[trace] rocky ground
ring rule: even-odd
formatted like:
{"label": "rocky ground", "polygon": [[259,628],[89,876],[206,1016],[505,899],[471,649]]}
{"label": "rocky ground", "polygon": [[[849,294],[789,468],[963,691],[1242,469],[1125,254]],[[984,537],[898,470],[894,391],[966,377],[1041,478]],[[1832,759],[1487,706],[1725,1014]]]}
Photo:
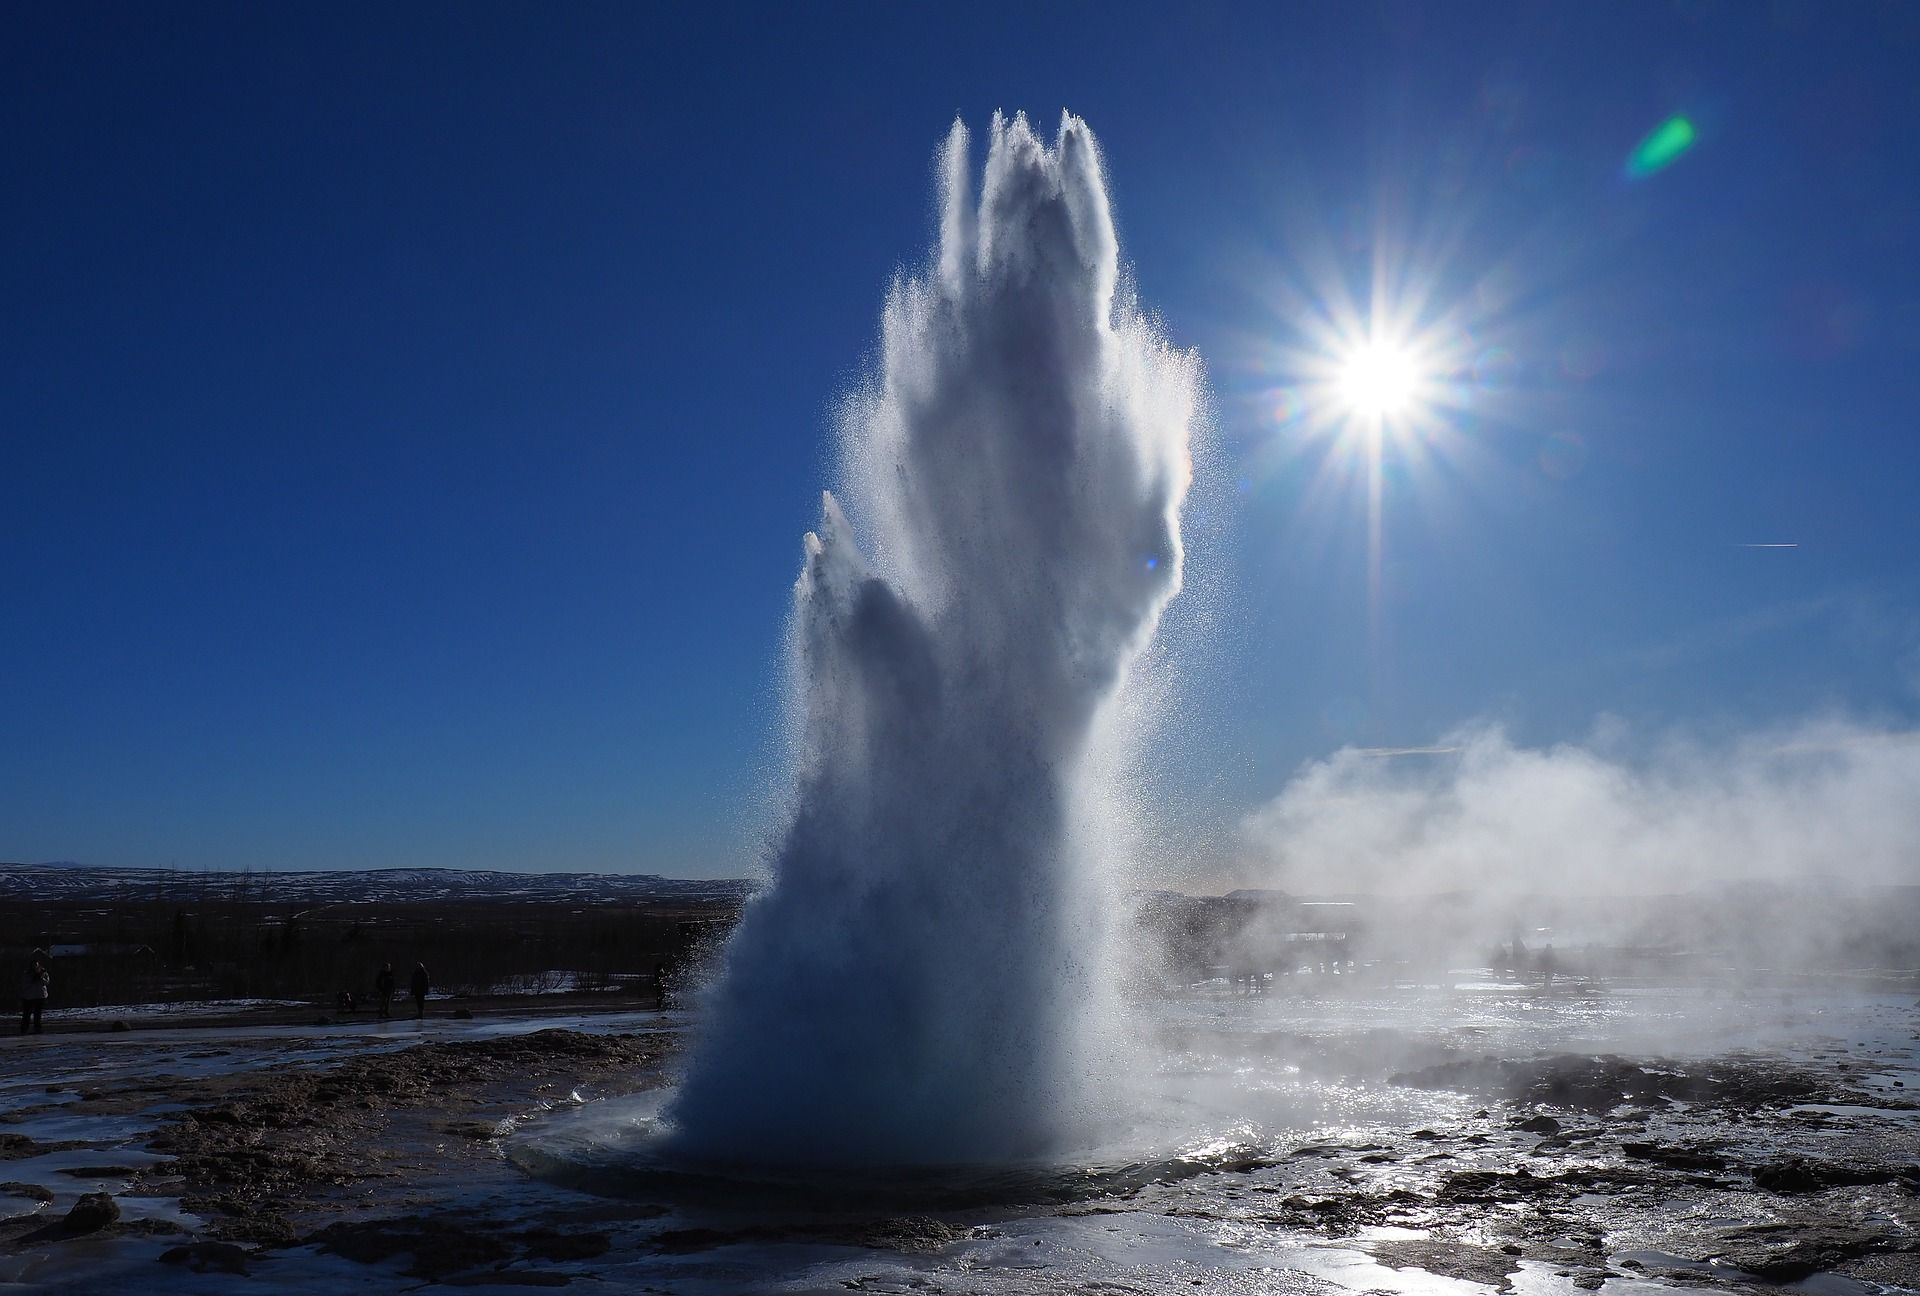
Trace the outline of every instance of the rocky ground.
{"label": "rocky ground", "polygon": [[[1648,1279],[1676,1286],[1760,1290],[1828,1274],[1831,1293],[1920,1288],[1920,1105],[1884,1067],[1837,1046],[1796,1057],[1737,1052],[1705,1060],[1554,1053],[1522,1058],[1404,1049],[1404,1067],[1380,1068],[1396,1050],[1334,1037],[1264,1039],[1260,1052],[1289,1057],[1317,1081],[1466,1096],[1429,1124],[1216,1149],[962,1210],[766,1209],[696,1212],[680,1203],[547,1192],[542,1198],[475,1198],[461,1184],[511,1176],[495,1140],[521,1116],[583,1090],[600,1097],[658,1084],[671,1035],[554,1030],[430,1043],[303,1068],[269,1068],[192,1078],[111,1080],[0,1116],[0,1200],[51,1201],[43,1182],[8,1181],[7,1163],[44,1165],[103,1145],[83,1137],[87,1119],[152,1121],[129,1165],[84,1167],[95,1178],[110,1170],[127,1186],[0,1221],[0,1255],[44,1252],[117,1238],[158,1242],[157,1258],[186,1272],[273,1276],[297,1254],[316,1254],[429,1283],[557,1286],[615,1276],[645,1257],[713,1257],[733,1248],[836,1247],[931,1259],[917,1291],[977,1290],[951,1277],[982,1262],[956,1260],[1045,1219],[1137,1231],[1156,1220],[1198,1230],[1226,1251],[1254,1251],[1281,1238],[1364,1253],[1384,1265],[1509,1289],[1523,1270],[1543,1270],[1575,1290]],[[122,1203],[176,1197],[186,1215],[123,1214]],[[16,1132],[55,1112],[76,1137],[55,1140]],[[878,1290],[856,1271],[839,1285]]]}
{"label": "rocky ground", "polygon": [[[113,1172],[129,1181],[128,1195],[167,1194],[205,1224],[196,1230],[156,1220],[123,1221],[105,1193],[50,1223],[33,1215],[0,1222],[0,1251],[71,1239],[134,1235],[179,1237],[160,1259],[194,1268],[243,1272],[279,1250],[307,1244],[367,1262],[415,1252],[413,1272],[432,1278],[514,1259],[579,1259],[607,1248],[605,1234],[574,1234],[536,1226],[487,1228],[436,1216],[436,1195],[470,1168],[498,1165],[492,1140],[503,1124],[584,1086],[612,1094],[657,1080],[666,1037],[553,1029],[489,1039],[426,1044],[313,1069],[260,1070],[188,1080],[153,1080],[88,1089],[56,1108],[15,1110],[10,1123],[28,1126],[50,1109],[66,1120],[166,1112],[144,1146],[158,1156],[150,1165],[82,1167],[90,1178]],[[0,1128],[0,1177],[7,1161],[93,1147],[87,1140],[39,1141]],[[0,1192],[50,1199],[44,1187],[0,1182]]]}

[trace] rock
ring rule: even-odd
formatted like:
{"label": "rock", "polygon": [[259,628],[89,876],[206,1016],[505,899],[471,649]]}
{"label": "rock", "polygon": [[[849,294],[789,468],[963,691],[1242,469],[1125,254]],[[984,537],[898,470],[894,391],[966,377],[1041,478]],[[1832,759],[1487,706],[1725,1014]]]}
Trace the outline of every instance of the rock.
{"label": "rock", "polygon": [[471,1010],[463,1007],[454,1009],[450,1016],[456,1020],[469,1021],[473,1020],[474,1016]]}
{"label": "rock", "polygon": [[1499,1292],[1511,1291],[1510,1275],[1518,1267],[1511,1257],[1512,1253],[1441,1240],[1425,1239],[1374,1243],[1363,1248],[1383,1264],[1396,1268],[1414,1267],[1439,1276],[1483,1284]]}
{"label": "rock", "polygon": [[1620,1146],[1624,1155],[1632,1159],[1649,1161],[1671,1169],[1715,1171],[1726,1169],[1725,1158],[1708,1151],[1667,1147],[1653,1142],[1622,1142]]}
{"label": "rock", "polygon": [[1799,1220],[1742,1227],[1727,1235],[1728,1246],[1718,1259],[1770,1283],[1793,1283],[1867,1255],[1898,1248],[1893,1240],[1867,1229]]}
{"label": "rock", "polygon": [[158,1257],[161,1262],[171,1264],[184,1264],[197,1273],[215,1272],[249,1276],[245,1262],[248,1255],[244,1248],[231,1243],[214,1241],[199,1241],[172,1248]]}
{"label": "rock", "polygon": [[322,1251],[365,1264],[378,1264],[400,1254],[411,1254],[412,1262],[405,1271],[410,1276],[436,1282],[467,1270],[500,1266],[514,1257],[514,1249],[504,1238],[497,1224],[436,1219],[416,1220],[395,1218],[336,1222],[304,1240]]}
{"label": "rock", "polygon": [[320,1015],[313,1020],[312,1025],[317,1026],[330,1026],[336,1023],[332,1017],[325,1015]]}
{"label": "rock", "polygon": [[1491,1171],[1470,1170],[1457,1172],[1449,1176],[1440,1187],[1436,1197],[1443,1202],[1494,1202],[1563,1194],[1565,1190],[1553,1180],[1533,1176],[1524,1166],[1510,1174]]}
{"label": "rock", "polygon": [[536,1227],[524,1231],[517,1236],[524,1249],[524,1258],[558,1262],[589,1260],[596,1258],[611,1248],[610,1234],[595,1232],[569,1233],[546,1227]]}
{"label": "rock", "polygon": [[117,1203],[110,1194],[103,1192],[93,1192],[81,1196],[61,1223],[62,1231],[73,1234],[94,1232],[118,1221],[120,1217],[120,1210]]}
{"label": "rock", "polygon": [[110,1023],[108,1030],[115,1033],[129,1032],[133,1029],[126,1021],[116,1019]]}
{"label": "rock", "polygon": [[1755,1186],[1765,1191],[1780,1194],[1802,1194],[1823,1191],[1830,1188],[1860,1186],[1900,1182],[1912,1190],[1920,1181],[1920,1167],[1898,1168],[1858,1164],[1832,1163],[1803,1158],[1791,1158],[1758,1167],[1752,1172]]}
{"label": "rock", "polygon": [[1546,1135],[1558,1134],[1562,1127],[1558,1121],[1550,1116],[1541,1114],[1519,1123],[1516,1128],[1522,1131]]}

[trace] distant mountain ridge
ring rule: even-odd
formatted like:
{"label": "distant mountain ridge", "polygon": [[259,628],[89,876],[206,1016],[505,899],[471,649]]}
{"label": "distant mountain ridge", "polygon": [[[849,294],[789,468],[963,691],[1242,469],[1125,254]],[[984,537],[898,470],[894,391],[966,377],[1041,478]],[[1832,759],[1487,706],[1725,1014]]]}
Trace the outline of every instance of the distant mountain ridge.
{"label": "distant mountain ridge", "polygon": [[754,889],[748,879],[682,879],[650,874],[528,873],[434,867],[290,871],[242,871],[104,867],[65,862],[29,864],[0,862],[0,898],[19,901],[175,899],[247,899],[268,903],[428,902],[491,900],[610,902],[739,902]]}

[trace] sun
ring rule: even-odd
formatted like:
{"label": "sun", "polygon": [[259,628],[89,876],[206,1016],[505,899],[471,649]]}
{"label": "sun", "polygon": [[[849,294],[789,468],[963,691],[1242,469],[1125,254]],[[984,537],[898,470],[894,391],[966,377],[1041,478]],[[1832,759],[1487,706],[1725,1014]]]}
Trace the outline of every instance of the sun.
{"label": "sun", "polygon": [[1374,420],[1382,420],[1406,413],[1417,396],[1422,377],[1417,359],[1408,347],[1379,339],[1370,339],[1356,345],[1341,361],[1336,381],[1339,397],[1350,413]]}

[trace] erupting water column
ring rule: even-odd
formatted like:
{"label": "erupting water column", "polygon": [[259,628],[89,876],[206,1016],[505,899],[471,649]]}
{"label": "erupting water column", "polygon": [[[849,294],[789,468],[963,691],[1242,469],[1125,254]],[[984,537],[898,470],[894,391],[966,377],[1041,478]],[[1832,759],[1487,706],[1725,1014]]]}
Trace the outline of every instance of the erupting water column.
{"label": "erupting water column", "polygon": [[1118,285],[1118,251],[1096,143],[1084,123],[1068,114],[1050,150],[1025,121],[995,117],[979,206],[970,196],[967,130],[956,122],[944,149],[940,244],[923,277],[896,281],[885,308],[880,372],[844,418],[840,465],[848,513],[828,494],[819,531],[807,536],[794,617],[798,783],[768,889],[750,904],[732,940],[669,1116],[676,1146],[693,1155],[764,1162],[910,1164],[1005,1162],[1064,1152],[1091,1132],[1114,1061],[1104,935],[1112,864],[1108,820],[1127,793],[1094,776],[1100,744],[1129,672],[1181,578],[1180,508],[1190,480],[1189,433],[1200,391],[1197,359],[1170,349]]}

